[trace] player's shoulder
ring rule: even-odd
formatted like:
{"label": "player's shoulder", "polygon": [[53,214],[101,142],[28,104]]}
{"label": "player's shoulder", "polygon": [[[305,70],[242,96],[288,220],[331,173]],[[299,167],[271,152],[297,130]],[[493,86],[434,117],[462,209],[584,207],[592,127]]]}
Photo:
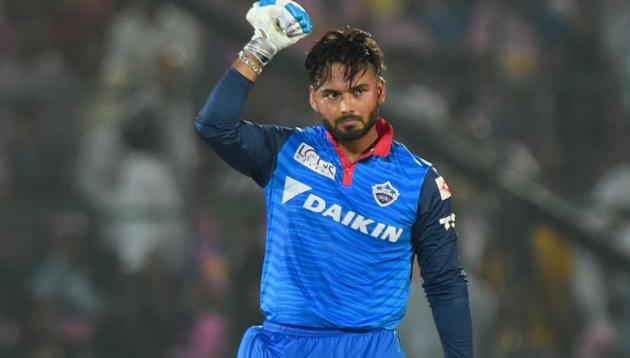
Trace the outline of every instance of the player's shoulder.
{"label": "player's shoulder", "polygon": [[286,144],[283,148],[288,151],[298,151],[304,148],[309,148],[319,152],[326,148],[327,140],[325,129],[314,126],[308,126],[306,127],[293,127],[291,133],[287,136]]}
{"label": "player's shoulder", "polygon": [[415,167],[419,168],[424,171],[434,167],[433,163],[427,160],[419,154],[413,152],[409,149],[403,144],[395,140],[392,142],[391,151],[398,159],[406,164],[405,167]]}
{"label": "player's shoulder", "polygon": [[326,135],[326,130],[324,126],[320,124],[318,125],[313,125],[304,127],[300,127],[299,129],[304,135],[308,135],[321,137],[325,137]]}
{"label": "player's shoulder", "polygon": [[298,127],[294,127],[292,134],[295,138],[302,140],[315,141],[326,139],[326,133],[325,128],[321,125],[312,125],[314,126]]}

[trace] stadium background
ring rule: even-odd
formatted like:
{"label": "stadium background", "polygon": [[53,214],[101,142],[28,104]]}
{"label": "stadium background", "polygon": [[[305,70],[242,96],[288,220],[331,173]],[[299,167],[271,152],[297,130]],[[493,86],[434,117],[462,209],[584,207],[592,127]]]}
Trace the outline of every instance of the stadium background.
{"label": "stadium background", "polygon": [[[229,169],[194,136],[192,122],[208,93],[252,33],[244,18],[251,1],[207,0],[0,0],[0,357],[233,357],[243,330],[262,319],[258,310],[258,290],[265,227],[262,192],[252,182]],[[306,50],[325,30],[350,24],[371,31],[384,49],[388,64],[389,98],[381,113],[393,122],[398,139],[439,166],[454,191],[462,258],[470,279],[476,351],[478,357],[628,357],[630,328],[630,139],[630,3],[624,0],[390,0],[300,1],[314,19],[315,33],[280,55],[265,70],[246,108],[246,118],[300,127],[319,122],[307,106],[306,77],[300,65]],[[440,352],[432,321],[416,274],[408,314],[400,330],[410,357],[436,357]]]}

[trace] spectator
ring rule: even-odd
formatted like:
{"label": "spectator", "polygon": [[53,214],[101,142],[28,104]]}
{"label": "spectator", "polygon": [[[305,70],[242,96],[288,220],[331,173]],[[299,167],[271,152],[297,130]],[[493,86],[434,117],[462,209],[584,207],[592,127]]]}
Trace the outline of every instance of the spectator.
{"label": "spectator", "polygon": [[[178,173],[176,178],[179,192],[186,193],[193,180],[192,173],[197,161],[196,144],[194,133],[182,118],[189,118],[194,115],[194,106],[191,99],[194,81],[200,70],[199,56],[202,41],[201,30],[195,19],[172,3],[164,0],[134,0],[112,19],[105,52],[102,71],[103,100],[109,107],[115,107],[127,98],[132,97],[139,107],[152,106],[156,117],[156,126],[160,132],[163,152],[171,171]],[[114,122],[118,120],[115,113],[113,117],[104,119]]]}
{"label": "spectator", "polygon": [[[578,300],[584,313],[585,327],[582,338],[578,341],[577,356],[581,358],[594,358],[608,355],[615,356],[626,356],[630,354],[630,344],[624,337],[630,336],[630,310],[628,306],[630,299],[630,290],[627,284],[630,279],[629,273],[612,271],[587,252],[582,251],[577,262],[577,273],[574,285]],[[600,226],[610,231],[612,240],[609,244],[626,255],[630,255],[630,164],[622,164],[610,169],[601,176],[592,191],[593,207],[593,220]]]}
{"label": "spectator", "polygon": [[[104,222],[103,229],[104,238],[118,256],[124,272],[135,273],[143,269],[146,260],[152,255],[156,255],[167,262],[174,269],[181,266],[185,249],[189,243],[189,230],[183,216],[183,200],[178,190],[173,173],[160,156],[159,149],[160,138],[157,129],[155,112],[143,107],[110,133],[104,132],[104,137],[110,136],[110,140],[103,148],[97,144],[103,139],[97,139],[96,145],[91,141],[86,142],[87,147],[83,156],[79,180],[84,192],[96,205]],[[116,161],[110,168],[107,165],[111,147],[118,139],[121,144]]]}
{"label": "spectator", "polygon": [[90,264],[94,262],[103,263],[100,259],[102,255],[89,236],[90,224],[86,215],[80,212],[69,212],[58,215],[51,220],[51,237],[50,248],[40,266],[36,268],[31,280],[31,296],[45,309],[51,311],[51,329],[56,332],[55,339],[62,343],[67,351],[89,353],[100,322],[107,309],[103,282],[97,283],[98,275],[95,271],[102,268]]}
{"label": "spectator", "polygon": [[112,20],[108,40],[108,44],[104,61],[102,79],[105,86],[114,90],[123,95],[134,89],[144,88],[166,76],[174,84],[183,86],[180,90],[190,90],[191,83],[199,65],[196,61],[199,57],[201,39],[199,26],[190,16],[166,0],[133,0]]}

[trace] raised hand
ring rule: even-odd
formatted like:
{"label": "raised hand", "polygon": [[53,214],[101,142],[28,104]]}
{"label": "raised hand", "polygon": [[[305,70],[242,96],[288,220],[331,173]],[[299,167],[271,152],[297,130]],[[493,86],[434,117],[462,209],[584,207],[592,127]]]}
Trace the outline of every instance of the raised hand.
{"label": "raised hand", "polygon": [[294,44],[312,31],[313,25],[311,18],[305,10],[295,1],[283,0],[261,0],[254,3],[246,15],[247,20],[255,30],[254,35],[250,41],[244,48],[244,50],[258,59],[261,64],[265,65],[281,50]]}

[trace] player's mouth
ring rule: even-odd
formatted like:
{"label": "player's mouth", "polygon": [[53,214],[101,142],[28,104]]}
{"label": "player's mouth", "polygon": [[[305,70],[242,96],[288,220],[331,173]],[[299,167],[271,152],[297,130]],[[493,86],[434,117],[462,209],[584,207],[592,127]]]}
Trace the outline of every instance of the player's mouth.
{"label": "player's mouth", "polygon": [[351,116],[353,117],[348,117],[338,121],[338,126],[345,130],[351,130],[355,129],[358,125],[362,123],[362,121],[361,117],[357,116]]}
{"label": "player's mouth", "polygon": [[346,130],[352,130],[356,128],[358,126],[359,122],[360,121],[354,120],[346,122],[345,121],[342,125],[342,128]]}

